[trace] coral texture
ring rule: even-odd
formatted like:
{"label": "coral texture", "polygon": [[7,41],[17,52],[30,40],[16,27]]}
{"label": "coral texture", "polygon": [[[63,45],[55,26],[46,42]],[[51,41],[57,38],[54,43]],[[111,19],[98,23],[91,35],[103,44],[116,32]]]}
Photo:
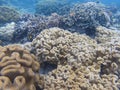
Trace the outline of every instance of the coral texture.
{"label": "coral texture", "polygon": [[[63,18],[62,22],[63,20],[63,24],[65,28],[68,27],[76,29],[74,30],[81,33],[80,28],[86,30],[84,29],[88,29],[87,32],[90,32],[90,29],[95,29],[93,28],[99,25],[106,26],[106,27],[110,26],[111,22],[111,16],[108,10],[105,9],[107,8],[103,5],[93,2],[86,2],[88,3],[79,4],[79,3],[73,6],[74,7],[70,9],[70,11],[69,15],[67,15]],[[78,31],[77,30],[78,27]]]}
{"label": "coral texture", "polygon": [[31,54],[27,51],[21,48],[20,46],[16,45],[11,45],[2,47],[0,45],[0,90],[36,90],[37,83],[39,79],[39,68],[40,66],[36,59],[34,55]]}
{"label": "coral texture", "polygon": [[96,45],[99,47],[97,48],[96,49],[96,53],[97,57],[103,59],[104,62],[101,64],[101,74],[114,74],[118,76],[120,76],[120,56],[119,58],[120,50],[120,39],[119,35],[120,37],[120,32],[118,31],[113,30],[105,28],[106,27],[99,26],[98,28],[97,26],[96,33],[96,38],[95,36],[96,41],[100,44]]}
{"label": "coral texture", "polygon": [[101,76],[99,75],[100,69],[99,65],[95,64],[91,66],[86,67],[81,65],[77,63],[72,66],[68,65],[62,66],[58,66],[58,68],[54,70],[44,77],[44,84],[43,86],[44,90],[118,90],[118,86],[120,83],[116,80],[118,80],[118,77],[115,75],[110,74],[108,75],[103,75]]}
{"label": "coral texture", "polygon": [[95,38],[98,43],[104,43],[104,44],[108,42],[111,42],[112,38],[114,41],[114,38],[116,38],[120,36],[120,32],[116,30],[117,31],[109,29],[105,27],[99,26],[96,28]]}
{"label": "coral texture", "polygon": [[[96,44],[95,40],[93,40],[87,36],[85,35],[81,35],[76,33],[72,33],[68,31],[58,28],[49,28],[51,29],[46,29],[41,32],[32,42],[32,50],[38,58],[40,61],[40,62],[44,62],[46,61],[52,63],[52,62],[56,64],[60,63],[63,64],[70,63],[78,60],[78,62],[90,62],[88,63],[92,62],[90,61],[91,59],[94,60],[93,57],[94,57],[94,53],[93,52],[96,45]],[[44,61],[41,61],[42,59]]]}
{"label": "coral texture", "polygon": [[15,28],[13,41],[18,43],[19,40],[20,43],[24,43],[30,41],[31,41],[44,29],[50,28],[53,27],[58,27],[60,22],[61,16],[60,16],[55,13],[50,16],[46,17],[45,16],[31,15],[27,14],[29,15],[24,15],[21,17],[21,21],[20,21],[17,23]]}

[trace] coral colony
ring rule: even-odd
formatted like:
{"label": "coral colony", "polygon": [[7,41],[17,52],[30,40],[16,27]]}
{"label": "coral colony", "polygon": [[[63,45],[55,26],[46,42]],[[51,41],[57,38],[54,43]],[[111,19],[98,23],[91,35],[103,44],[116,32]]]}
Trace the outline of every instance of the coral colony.
{"label": "coral colony", "polygon": [[4,6],[0,6],[0,51],[0,90],[120,90],[120,35],[119,26],[120,16],[119,10],[114,11],[115,15],[112,10],[106,6],[100,3],[91,2],[83,3],[79,3],[71,5],[69,4],[71,3],[51,2],[48,0],[49,4],[42,2],[38,2],[36,9],[35,15],[30,14],[26,14],[22,15],[14,9]]}

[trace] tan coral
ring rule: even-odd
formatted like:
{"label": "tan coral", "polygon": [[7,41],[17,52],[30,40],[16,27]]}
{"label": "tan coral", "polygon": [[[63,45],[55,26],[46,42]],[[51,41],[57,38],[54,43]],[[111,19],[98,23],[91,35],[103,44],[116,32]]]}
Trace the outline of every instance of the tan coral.
{"label": "tan coral", "polygon": [[50,73],[43,78],[45,78],[43,87],[44,89],[45,90],[118,90],[118,85],[120,85],[120,83],[117,82],[118,78],[117,76],[112,74],[108,75],[104,75],[100,76],[99,71],[100,73],[100,67],[97,69],[96,70],[97,64],[96,65],[88,66],[90,67],[83,66],[80,64],[76,63],[76,64],[71,66],[69,65],[62,66],[58,66],[58,68],[54,70]]}
{"label": "tan coral", "polygon": [[96,44],[95,40],[92,39],[85,35],[81,35],[77,33],[72,33],[66,30],[65,30],[58,28],[49,28],[51,29],[46,29],[41,32],[32,42],[32,48],[35,50],[33,50],[36,55],[37,56],[39,60],[44,60],[39,62],[43,62],[48,61],[50,63],[59,64],[63,64],[70,63],[75,61],[82,62],[82,61],[84,62],[88,61],[88,63],[90,63],[92,62],[88,59],[92,59],[94,58],[94,54],[93,52],[95,51],[93,51],[96,45]]}
{"label": "tan coral", "polygon": [[[98,43],[106,43],[112,40],[112,38],[117,37],[119,37],[120,36],[120,32],[118,31],[112,30],[105,27],[99,26],[96,28],[96,34],[95,38]],[[118,32],[119,32],[119,33],[118,34]]]}
{"label": "tan coral", "polygon": [[120,39],[119,35],[120,37],[120,32],[118,31],[114,31],[101,26],[99,26],[98,28],[97,26],[96,39],[99,43],[97,46],[96,51],[96,53],[97,57],[101,58],[103,62],[101,64],[101,73],[104,74],[115,74],[119,76],[120,76],[120,55],[119,57],[120,53]]}
{"label": "tan coral", "polygon": [[36,57],[28,52],[28,51],[23,49],[23,48],[18,45],[11,45],[2,47],[0,45],[0,90],[36,90],[36,86],[38,82],[39,78],[39,70],[40,66],[37,60],[36,61]]}

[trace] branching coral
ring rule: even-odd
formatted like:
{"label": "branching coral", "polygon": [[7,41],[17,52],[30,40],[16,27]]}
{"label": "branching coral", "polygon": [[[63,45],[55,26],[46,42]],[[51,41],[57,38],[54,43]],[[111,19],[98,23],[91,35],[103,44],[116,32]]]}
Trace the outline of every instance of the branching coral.
{"label": "branching coral", "polygon": [[118,90],[118,88],[119,82],[117,82],[118,78],[117,76],[111,74],[109,75],[104,75],[100,77],[99,73],[100,71],[100,67],[97,67],[100,65],[95,64],[91,66],[86,67],[81,65],[81,64],[76,63],[75,65],[71,66],[67,65],[63,66],[57,66],[59,67],[55,70],[54,70],[50,73],[44,77],[44,84],[43,86],[44,90]]}
{"label": "branching coral", "polygon": [[0,6],[0,24],[3,23],[9,22],[16,21],[20,18],[20,14],[14,9],[6,6]]}
{"label": "branching coral", "polygon": [[31,54],[27,51],[21,48],[20,46],[16,45],[8,45],[10,46],[1,47],[0,45],[0,90],[36,90],[37,83],[39,79],[39,68],[40,66],[36,59],[34,55]]}
{"label": "branching coral", "polygon": [[44,60],[39,62],[43,62],[48,61],[48,62],[57,64],[59,63],[64,64],[73,62],[78,60],[78,62],[87,62],[91,63],[90,59],[91,60],[93,60],[94,56],[94,54],[93,52],[96,45],[96,42],[85,35],[80,35],[76,33],[72,33],[68,31],[58,28],[53,28],[49,29],[46,29],[41,32],[32,42],[32,48],[34,49],[32,49],[38,58],[40,60]]}

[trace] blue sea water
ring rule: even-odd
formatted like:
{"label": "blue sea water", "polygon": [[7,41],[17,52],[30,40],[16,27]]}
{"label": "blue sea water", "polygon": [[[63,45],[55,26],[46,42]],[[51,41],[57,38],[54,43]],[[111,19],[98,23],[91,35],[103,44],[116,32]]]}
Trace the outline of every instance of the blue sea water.
{"label": "blue sea water", "polygon": [[[43,1],[47,1],[48,0],[1,0],[1,2],[3,1],[8,4],[3,4],[5,5],[9,5],[16,8],[24,13],[34,13],[35,11],[35,9],[37,2],[41,1],[45,2]],[[80,2],[80,3],[91,2],[97,2],[102,3],[106,5],[112,5],[120,7],[120,0],[61,0],[59,1],[61,2],[77,3]],[[60,0],[49,0],[48,1],[58,1]]]}

